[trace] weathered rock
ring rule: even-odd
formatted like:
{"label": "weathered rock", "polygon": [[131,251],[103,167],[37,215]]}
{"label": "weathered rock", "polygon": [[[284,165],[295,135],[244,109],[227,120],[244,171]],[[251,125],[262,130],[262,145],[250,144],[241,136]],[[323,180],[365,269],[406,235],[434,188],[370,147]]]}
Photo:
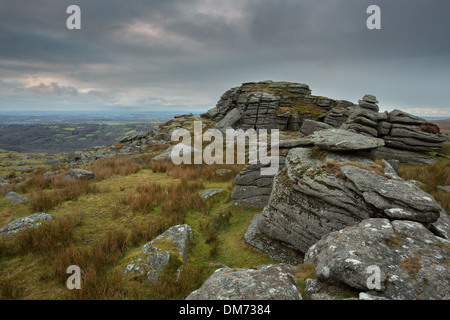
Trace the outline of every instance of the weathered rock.
{"label": "weathered rock", "polygon": [[224,192],[224,190],[222,189],[206,189],[208,190],[204,190],[200,197],[203,200],[205,200],[219,193]]}
{"label": "weathered rock", "polygon": [[[323,119],[323,122],[330,125],[335,128],[339,128],[344,122],[345,118],[346,118],[344,114],[345,111],[341,109],[335,108],[333,108],[327,113]],[[342,104],[342,100],[338,105],[338,106]],[[351,102],[350,105],[354,105]]]}
{"label": "weathered rock", "polygon": [[316,279],[310,279],[310,278],[305,280],[305,291],[306,297],[310,298],[313,294],[321,293],[319,292],[322,290],[322,286],[320,282]]}
{"label": "weathered rock", "polygon": [[391,123],[399,123],[408,124],[419,125],[426,122],[426,120],[403,111],[396,109],[389,113],[389,116],[388,121]]}
{"label": "weathered rock", "polygon": [[[263,207],[267,204],[272,188],[273,175],[261,175],[261,168],[266,168],[270,166],[270,162],[266,160],[270,160],[272,157],[268,157],[263,163],[259,161],[247,164],[241,172],[234,179],[236,186],[231,195],[231,199],[235,205],[246,205],[256,207]],[[281,169],[284,165],[284,159],[286,158],[280,156],[278,161]]]}
{"label": "weathered rock", "polygon": [[49,221],[54,218],[48,214],[44,213],[35,213],[27,217],[14,219],[6,225],[0,228],[0,236],[8,236],[27,229],[35,228],[41,225],[43,221]]}
{"label": "weathered rock", "polygon": [[[324,237],[309,249],[305,257],[305,262],[314,264],[316,268],[316,274],[319,280],[334,284],[344,284],[358,290],[390,299],[450,299],[450,279],[448,275],[450,271],[448,264],[450,257],[448,249],[450,242],[434,235],[421,224],[417,222],[407,221],[390,221],[386,219],[368,219],[355,226],[331,233]],[[369,266],[378,266],[380,270],[380,287],[369,291],[368,284],[368,279],[371,274],[366,271]]]}
{"label": "weathered rock", "polygon": [[291,149],[286,159],[286,168],[282,170],[274,177],[272,191],[267,205],[261,214],[255,216],[244,238],[245,242],[265,252],[278,261],[290,263],[301,261],[293,252],[298,255],[304,253],[323,236],[331,232],[351,226],[371,217],[388,217],[392,219],[405,219],[428,223],[437,222],[442,209],[431,196],[416,186],[408,183],[399,177],[388,163],[378,164],[366,156],[323,152],[320,157],[313,156],[311,149],[301,148]]}
{"label": "weathered rock", "polygon": [[337,151],[361,150],[365,150],[377,148],[384,145],[384,141],[380,139],[376,138],[369,137],[341,129],[328,129],[315,132],[311,137],[314,144],[319,147],[326,150]]}
{"label": "weathered rock", "polygon": [[171,160],[172,158],[172,153],[174,148],[177,148],[180,156],[184,155],[184,153],[188,154],[192,156],[193,155],[197,152],[201,152],[201,151],[193,147],[179,143],[180,144],[170,146],[158,155],[152,158],[151,160],[152,162],[158,160]]}
{"label": "weathered rock", "polygon": [[[278,144],[278,149],[289,149],[297,147],[306,147],[313,146],[313,142],[311,138],[305,138],[290,139],[280,140]],[[272,146],[276,146],[277,144],[273,142]]]}
{"label": "weathered rock", "polygon": [[282,264],[266,265],[248,269],[236,269],[226,268],[218,269],[203,285],[203,286],[189,295],[185,300],[301,300],[302,298],[298,290],[293,267]]}
{"label": "weathered rock", "polygon": [[65,178],[64,176],[65,179],[74,181],[84,179],[93,179],[95,178],[95,174],[92,172],[87,170],[81,169],[69,169],[66,173]]}
{"label": "weathered rock", "polygon": [[29,202],[30,200],[27,198],[20,195],[15,192],[11,191],[12,192],[8,192],[5,196],[4,199],[7,199],[12,200],[13,204],[20,204],[25,202]]}
{"label": "weathered rock", "polygon": [[429,225],[429,229],[436,235],[440,237],[445,239],[450,240],[450,217],[443,208],[440,212],[440,215],[437,221],[434,222]]}
{"label": "weathered rock", "polygon": [[300,129],[300,132],[307,136],[308,136],[314,133],[314,132],[326,129],[330,129],[333,127],[330,125],[325,123],[307,119],[305,119]]}
{"label": "weathered rock", "polygon": [[8,185],[9,183],[9,181],[5,178],[0,178],[0,187],[3,186]]}
{"label": "weathered rock", "polygon": [[55,171],[48,171],[44,173],[43,173],[42,177],[45,179],[48,179],[62,172],[62,170],[57,170]]}
{"label": "weathered rock", "polygon": [[[143,255],[126,266],[124,272],[127,276],[133,274],[142,275],[146,274],[148,281],[152,283],[158,283],[161,276],[167,269],[177,269],[177,277],[178,277],[188,256],[189,241],[193,239],[193,232],[191,227],[185,224],[183,225],[178,225],[170,228],[153,240],[145,245],[141,248]],[[171,268],[168,268],[170,264]]]}
{"label": "weathered rock", "polygon": [[358,103],[361,108],[376,112],[380,111],[379,110],[379,108],[377,104],[378,102],[375,96],[371,95],[366,95],[361,99],[363,100],[359,100]]}
{"label": "weathered rock", "polygon": [[437,189],[444,191],[448,193],[450,193],[450,186],[438,186]]}
{"label": "weathered rock", "polygon": [[234,171],[230,169],[218,169],[215,171],[215,175],[221,177],[227,176],[231,174]]}
{"label": "weathered rock", "polygon": [[435,164],[439,162],[439,160],[432,156],[428,154],[417,152],[402,150],[386,147],[380,147],[372,150],[372,154],[382,159],[389,160],[397,160],[401,163],[411,164],[416,165],[430,165]]}
{"label": "weathered rock", "polygon": [[240,120],[241,116],[241,115],[240,111],[236,108],[232,110],[216,125],[217,130],[218,129],[222,129],[231,128]]}

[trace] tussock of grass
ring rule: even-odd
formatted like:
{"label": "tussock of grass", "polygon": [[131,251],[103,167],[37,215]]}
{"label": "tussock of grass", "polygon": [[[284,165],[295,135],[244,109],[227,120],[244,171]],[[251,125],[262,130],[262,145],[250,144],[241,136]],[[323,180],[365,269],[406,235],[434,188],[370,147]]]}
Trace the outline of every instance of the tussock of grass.
{"label": "tussock of grass", "polygon": [[447,159],[442,159],[439,163],[432,165],[417,166],[401,164],[399,170],[399,176],[406,180],[417,180],[423,183],[420,188],[431,195],[446,211],[448,213],[450,213],[450,194],[437,188],[439,186],[446,186],[450,185],[450,161]]}
{"label": "tussock of grass", "polygon": [[91,170],[95,175],[96,181],[102,180],[115,175],[127,175],[137,173],[141,168],[137,160],[134,158],[126,156],[118,156],[114,157],[108,158],[95,162],[88,166],[88,170]]}
{"label": "tussock of grass", "polygon": [[60,188],[50,192],[40,190],[38,193],[32,194],[30,204],[30,211],[34,213],[35,212],[45,212],[53,209],[58,205],[65,201],[77,201],[80,196],[84,194],[95,193],[99,192],[99,191],[95,184],[86,180],[80,180],[76,181],[62,181],[57,184]]}
{"label": "tussock of grass", "polygon": [[11,247],[15,247],[18,253],[22,254],[30,252],[34,254],[43,255],[53,252],[69,245],[74,241],[75,237],[74,229],[83,222],[84,214],[85,213],[79,212],[69,216],[63,216],[54,221],[43,223],[40,227],[26,230],[17,234],[14,239],[14,243]]}

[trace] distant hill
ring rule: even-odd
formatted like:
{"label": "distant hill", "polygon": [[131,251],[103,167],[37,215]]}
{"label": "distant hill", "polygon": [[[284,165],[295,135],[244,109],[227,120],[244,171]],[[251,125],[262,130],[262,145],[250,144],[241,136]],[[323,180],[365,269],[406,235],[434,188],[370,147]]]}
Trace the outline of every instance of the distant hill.
{"label": "distant hill", "polygon": [[19,152],[30,152],[55,153],[76,151],[96,146],[108,146],[114,143],[119,139],[126,136],[149,130],[152,125],[148,123],[125,123],[119,124],[115,123],[111,124],[73,123],[65,123],[63,124],[38,124],[26,125],[22,124],[0,125],[0,149]]}

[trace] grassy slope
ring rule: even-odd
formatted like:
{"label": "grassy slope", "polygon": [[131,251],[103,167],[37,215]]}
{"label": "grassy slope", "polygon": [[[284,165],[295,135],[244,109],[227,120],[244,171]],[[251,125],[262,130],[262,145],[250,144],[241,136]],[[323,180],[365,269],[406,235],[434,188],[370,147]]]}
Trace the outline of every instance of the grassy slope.
{"label": "grassy slope", "polygon": [[[120,159],[101,162],[90,167],[100,178],[88,184],[92,187],[75,197],[63,198],[53,204],[52,209],[45,210],[57,219],[45,225],[51,227],[44,232],[62,229],[67,235],[55,233],[48,245],[30,244],[31,237],[46,240],[45,236],[30,232],[30,237],[11,237],[0,240],[0,298],[31,299],[183,299],[192,291],[198,288],[214,270],[224,264],[230,267],[249,267],[275,262],[267,256],[247,245],[242,244],[242,238],[252,217],[262,209],[232,205],[230,195],[233,188],[232,178],[240,171],[240,166],[220,166],[234,170],[229,177],[217,178],[212,174],[218,167],[199,166],[171,168],[162,164],[141,164],[142,170],[131,160]],[[194,231],[194,239],[190,244],[189,257],[179,282],[167,279],[157,288],[138,278],[127,278],[123,273],[124,267],[140,254],[140,247],[170,226],[181,221],[191,225]],[[441,158],[441,162],[433,166],[415,166],[401,165],[399,174],[406,180],[413,179],[422,181],[424,190],[432,195],[449,212],[449,195],[436,189],[437,185],[450,185],[450,160]],[[57,264],[68,257],[86,264],[86,290],[81,297],[65,287],[65,269],[72,260]],[[169,191],[176,193],[172,198],[163,198],[150,210],[140,210],[139,205],[133,207],[133,201],[145,194],[141,186],[162,185],[160,193],[165,195],[165,190],[184,182],[190,184]],[[12,219],[29,215],[34,212],[29,204],[12,205],[10,201],[2,199],[0,203],[0,225],[4,225]],[[29,186],[17,191],[33,200],[37,197],[43,185],[39,178],[42,173],[36,173]],[[314,277],[313,266],[303,265],[298,270],[299,287],[303,291],[305,278]],[[204,202],[197,202],[202,190],[221,187],[226,191]],[[71,186],[55,184],[45,187],[45,193],[55,197],[61,196],[56,191],[61,187],[64,194],[72,192]],[[65,226],[66,218],[76,219],[83,216],[82,222],[76,222]],[[349,293],[338,289],[336,294],[341,296]],[[115,248],[113,244],[122,242],[124,246]],[[441,152],[449,154],[448,144]],[[95,272],[89,271],[92,266],[96,266]],[[15,248],[12,254],[7,248]],[[60,240],[62,244],[52,245]],[[83,257],[76,257],[76,251]]]}
{"label": "grassy slope", "polygon": [[[190,255],[185,269],[192,271],[186,275],[187,281],[198,286],[219,266],[209,266],[214,262],[226,264],[231,267],[248,267],[275,262],[265,255],[243,244],[241,240],[251,219],[260,209],[233,206],[229,199],[232,188],[231,181],[204,181],[204,187],[196,191],[199,195],[204,188],[225,188],[225,192],[208,201],[208,210],[191,211],[186,214],[185,222],[193,227],[195,236],[190,247]],[[179,178],[169,177],[167,173],[153,172],[147,168],[136,173],[124,176],[114,175],[101,181],[91,182],[97,186],[97,192],[82,195],[75,201],[65,201],[48,211],[56,220],[79,213],[84,216],[83,222],[74,228],[74,236],[71,246],[78,248],[87,248],[100,239],[107,237],[108,232],[124,232],[129,234],[133,228],[152,224],[161,211],[158,207],[147,213],[133,212],[130,206],[123,204],[122,199],[131,194],[139,194],[136,190],[140,186],[154,183],[167,186],[181,182]],[[2,298],[37,299],[59,299],[76,298],[55,275],[54,258],[55,251],[43,254],[28,252],[11,255],[0,255],[0,289],[8,293]],[[128,244],[126,249],[113,264],[106,266],[104,273],[119,277],[120,289],[113,288],[106,293],[93,298],[117,298],[121,299],[136,298],[156,298],[183,299],[193,288],[167,290],[169,296],[154,296],[153,288],[144,282],[130,279],[123,275],[123,268],[139,254],[139,248],[149,240],[141,239],[138,243]],[[206,243],[206,236],[204,230],[211,218],[223,212],[231,212],[229,226],[218,232],[214,254],[210,254],[213,243]],[[12,205],[9,200],[0,200],[0,225],[3,225],[12,219],[29,215],[31,213],[29,204]],[[31,190],[23,195],[32,198],[36,190]],[[12,245],[9,241],[6,245]]]}

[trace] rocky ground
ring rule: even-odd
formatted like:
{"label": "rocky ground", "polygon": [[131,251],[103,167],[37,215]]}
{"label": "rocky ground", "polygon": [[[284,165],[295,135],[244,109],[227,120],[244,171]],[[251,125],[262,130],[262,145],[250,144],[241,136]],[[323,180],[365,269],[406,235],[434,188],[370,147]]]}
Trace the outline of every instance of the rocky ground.
{"label": "rocky ground", "polygon": [[[111,262],[111,268],[121,269],[118,277],[127,283],[128,293],[120,298],[130,298],[143,287],[154,291],[148,297],[155,298],[155,291],[167,298],[208,299],[401,299],[450,299],[450,220],[448,213],[449,166],[448,135],[441,133],[437,125],[399,110],[381,113],[375,96],[366,93],[357,103],[313,95],[307,84],[265,81],[243,84],[224,93],[215,107],[197,118],[191,114],[179,115],[150,131],[124,138],[114,145],[60,155],[2,155],[3,175],[0,181],[5,203],[0,233],[4,243],[0,247],[0,263],[8,270],[12,269],[11,254],[6,247],[31,230],[37,230],[61,220],[58,214],[64,207],[77,208],[60,193],[60,203],[48,213],[40,212],[13,214],[13,208],[35,207],[37,190],[27,186],[42,180],[37,188],[82,184],[88,198],[104,204],[113,202],[117,194],[109,191],[103,197],[94,191],[99,186],[128,191],[128,196],[119,202],[129,210],[120,226],[125,230],[124,223],[158,224],[159,228],[133,245],[127,240],[122,249],[115,249],[123,257]],[[192,131],[195,120],[202,121],[203,129],[280,129],[280,168],[275,175],[261,176],[260,169],[266,165],[258,161],[237,168],[221,167],[177,170],[170,162],[170,153],[176,143],[171,141],[172,131],[182,128]],[[411,170],[442,170],[431,190],[428,183],[402,178]],[[117,170],[114,175],[128,178],[108,178],[103,171],[117,159],[130,159],[136,167],[129,172]],[[194,196],[187,204],[176,206],[179,191],[172,188],[181,182],[185,194]],[[190,290],[181,297],[169,291],[190,280]],[[137,180],[167,182],[165,189],[154,185],[135,184]],[[92,217],[92,224],[117,225],[112,219],[107,223]],[[182,214],[161,218],[160,212],[186,212]],[[143,206],[142,196],[153,197],[148,208]],[[192,265],[197,268],[197,274],[192,281]],[[234,227],[242,231],[237,237],[232,231]],[[200,254],[206,247],[210,254],[205,257]],[[152,214],[143,216],[136,213],[143,210]],[[198,178],[203,179],[200,185],[194,186]],[[20,191],[28,191],[29,199]],[[8,278],[0,272],[0,279]]]}

